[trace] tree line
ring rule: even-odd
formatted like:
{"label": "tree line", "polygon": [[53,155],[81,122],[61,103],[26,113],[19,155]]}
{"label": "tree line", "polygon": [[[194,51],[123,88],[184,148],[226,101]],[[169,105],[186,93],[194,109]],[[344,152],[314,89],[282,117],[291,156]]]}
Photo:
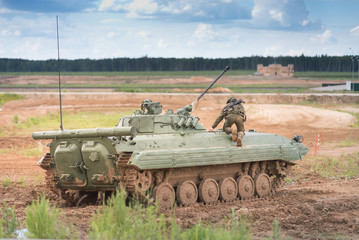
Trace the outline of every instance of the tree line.
{"label": "tree line", "polygon": [[[302,56],[290,56],[268,57],[258,56],[231,58],[214,58],[214,59],[198,57],[194,58],[154,58],[150,57],[132,58],[86,59],[67,60],[65,59],[59,61],[54,59],[44,60],[32,60],[20,59],[0,58],[0,72],[57,72],[59,69],[59,64],[62,72],[99,72],[104,71],[108,72],[115,71],[121,72],[130,71],[198,71],[221,70],[228,65],[234,70],[256,70],[258,64],[262,64],[265,66],[275,63],[285,65],[294,64],[294,71],[344,72],[352,72],[352,60],[350,56],[329,56],[325,55],[317,56]],[[358,59],[354,60],[355,72],[358,68]]]}

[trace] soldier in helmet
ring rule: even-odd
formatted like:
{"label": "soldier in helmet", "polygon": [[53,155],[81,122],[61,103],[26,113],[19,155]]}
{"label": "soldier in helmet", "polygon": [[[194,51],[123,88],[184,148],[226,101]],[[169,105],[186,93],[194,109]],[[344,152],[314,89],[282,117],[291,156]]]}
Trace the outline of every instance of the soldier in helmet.
{"label": "soldier in helmet", "polygon": [[142,114],[151,115],[156,115],[161,114],[162,110],[162,104],[161,106],[160,102],[154,102],[150,99],[144,99],[141,105],[141,112]]}
{"label": "soldier in helmet", "polygon": [[142,101],[141,106],[141,111],[144,113],[146,113],[146,110],[149,115],[150,113],[149,104],[153,102],[152,101],[151,99],[146,99]]}
{"label": "soldier in helmet", "polygon": [[[209,131],[213,131],[223,119],[224,117],[225,121],[224,124],[223,129],[227,134],[232,133],[232,141],[237,142],[237,146],[242,146],[242,139],[244,135],[244,123],[246,119],[245,111],[244,108],[240,102],[244,102],[240,100],[238,101],[233,97],[229,97],[226,102],[227,104],[222,110],[220,114],[215,121]],[[237,130],[231,126],[235,124],[237,128]]]}

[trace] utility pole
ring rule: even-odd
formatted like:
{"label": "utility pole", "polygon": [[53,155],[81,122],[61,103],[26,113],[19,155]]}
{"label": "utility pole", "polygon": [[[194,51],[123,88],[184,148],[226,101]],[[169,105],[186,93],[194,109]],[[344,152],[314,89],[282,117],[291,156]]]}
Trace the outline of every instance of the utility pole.
{"label": "utility pole", "polygon": [[359,56],[357,56],[356,59],[357,59],[358,69],[358,82],[359,80]]}

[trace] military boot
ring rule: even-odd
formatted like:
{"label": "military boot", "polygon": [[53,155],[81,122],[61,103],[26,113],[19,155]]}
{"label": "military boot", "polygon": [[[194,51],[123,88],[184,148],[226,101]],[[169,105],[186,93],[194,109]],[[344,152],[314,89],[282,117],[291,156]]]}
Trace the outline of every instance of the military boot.
{"label": "military boot", "polygon": [[237,143],[237,147],[242,147],[242,139],[239,137],[238,136]]}
{"label": "military boot", "polygon": [[239,131],[241,132],[238,132],[237,145],[237,147],[242,147],[242,139],[245,134],[243,131]]}
{"label": "military boot", "polygon": [[236,129],[232,129],[232,141],[235,142],[236,142],[238,138],[237,134],[237,130]]}

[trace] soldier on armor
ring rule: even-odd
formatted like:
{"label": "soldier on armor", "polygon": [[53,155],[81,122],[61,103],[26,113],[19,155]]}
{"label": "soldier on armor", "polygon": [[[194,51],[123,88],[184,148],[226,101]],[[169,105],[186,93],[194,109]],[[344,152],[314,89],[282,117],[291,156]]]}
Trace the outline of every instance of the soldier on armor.
{"label": "soldier on armor", "polygon": [[146,99],[142,101],[141,106],[141,110],[144,115],[146,112],[146,110],[148,114],[150,114],[149,112],[150,110],[148,106],[151,102],[152,104],[152,100],[150,99]]}
{"label": "soldier on armor", "polygon": [[[241,147],[242,145],[242,139],[245,133],[243,132],[245,131],[244,126],[244,122],[246,121],[246,117],[244,108],[240,102],[244,102],[240,100],[237,101],[235,97],[229,97],[227,100],[227,104],[222,110],[220,114],[215,121],[209,131],[213,131],[223,119],[224,117],[225,121],[223,126],[223,130],[227,133],[232,133],[232,141],[237,142],[237,146]],[[231,128],[233,124],[235,124],[237,128],[237,131],[235,128]]]}

